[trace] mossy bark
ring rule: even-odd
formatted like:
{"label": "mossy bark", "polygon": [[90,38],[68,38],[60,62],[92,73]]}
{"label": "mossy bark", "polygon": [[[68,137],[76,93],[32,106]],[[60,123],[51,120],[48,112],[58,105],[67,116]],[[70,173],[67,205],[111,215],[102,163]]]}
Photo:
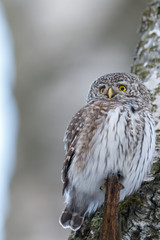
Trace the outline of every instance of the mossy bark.
{"label": "mossy bark", "polygon": [[[131,72],[139,76],[140,78],[145,84],[149,90],[151,95],[153,114],[155,120],[157,137],[156,140],[156,149],[154,162],[152,172],[145,182],[144,181],[138,192],[120,204],[120,212],[122,236],[122,240],[147,240],[152,239],[156,240],[160,239],[160,0],[150,0],[147,8],[143,14],[141,19],[140,38],[139,44],[138,44],[131,69]],[[80,230],[71,233],[69,240],[87,240],[98,239],[103,213],[103,207],[100,207],[94,215],[86,218],[83,225]]]}

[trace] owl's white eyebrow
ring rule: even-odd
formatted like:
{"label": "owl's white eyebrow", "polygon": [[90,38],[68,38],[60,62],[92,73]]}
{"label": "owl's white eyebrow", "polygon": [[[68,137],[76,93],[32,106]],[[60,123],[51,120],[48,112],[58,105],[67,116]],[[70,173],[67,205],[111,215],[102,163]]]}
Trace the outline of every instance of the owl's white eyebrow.
{"label": "owl's white eyebrow", "polygon": [[100,84],[98,87],[100,88],[105,87],[106,87],[106,84]]}
{"label": "owl's white eyebrow", "polygon": [[128,86],[128,83],[127,83],[123,81],[118,81],[118,85],[123,85]]}

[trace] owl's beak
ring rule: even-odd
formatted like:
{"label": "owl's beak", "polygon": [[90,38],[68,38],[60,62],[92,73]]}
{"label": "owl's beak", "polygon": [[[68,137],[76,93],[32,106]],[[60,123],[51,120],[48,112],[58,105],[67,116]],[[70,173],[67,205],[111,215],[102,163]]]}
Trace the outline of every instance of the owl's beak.
{"label": "owl's beak", "polygon": [[112,88],[109,88],[108,91],[108,97],[111,98],[113,97],[114,93]]}

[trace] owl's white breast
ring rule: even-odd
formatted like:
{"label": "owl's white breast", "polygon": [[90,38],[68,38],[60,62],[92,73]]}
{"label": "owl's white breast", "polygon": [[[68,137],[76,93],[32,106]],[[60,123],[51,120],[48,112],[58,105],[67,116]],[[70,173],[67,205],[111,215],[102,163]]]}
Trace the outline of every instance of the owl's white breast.
{"label": "owl's white breast", "polygon": [[[79,191],[95,197],[98,201],[102,202],[104,198],[104,195],[100,189],[101,186],[104,182],[108,174],[113,173],[117,174],[119,171],[124,179],[122,183],[125,189],[121,190],[120,199],[123,200],[125,196],[138,188],[151,165],[154,148],[154,125],[149,113],[145,113],[147,117],[145,121],[142,113],[140,112],[133,113],[129,107],[120,105],[106,112],[104,107],[102,117],[97,117],[98,124],[93,133],[91,140],[88,142],[84,138],[88,136],[86,133],[87,131],[90,116],[86,120],[86,125],[83,130],[82,136],[77,144],[79,154],[75,157],[69,171],[69,179],[73,186]],[[77,168],[77,161],[85,163],[83,168]],[[84,147],[84,144],[80,141],[84,141],[88,145]]]}
{"label": "owl's white breast", "polygon": [[116,173],[122,169],[125,175],[126,170],[125,169],[126,167],[124,163],[125,161],[125,152],[128,158],[133,152],[128,153],[127,148],[128,150],[128,141],[125,134],[125,128],[126,122],[125,118],[126,113],[121,114],[121,107],[118,107],[109,111],[107,115],[103,117],[103,120],[95,132],[94,136],[90,143],[90,147],[89,154],[87,154],[87,165],[84,171],[86,179],[86,183],[88,183],[89,188],[92,181],[96,190],[98,188],[103,184],[105,179],[109,173]]}

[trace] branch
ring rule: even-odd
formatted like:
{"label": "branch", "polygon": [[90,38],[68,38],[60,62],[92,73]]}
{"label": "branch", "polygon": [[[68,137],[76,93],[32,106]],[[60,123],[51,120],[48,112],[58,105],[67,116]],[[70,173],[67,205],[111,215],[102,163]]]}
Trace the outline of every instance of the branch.
{"label": "branch", "polygon": [[100,231],[100,240],[120,240],[121,238],[120,228],[118,218],[118,213],[119,207],[118,209],[119,203],[120,184],[118,178],[118,177],[114,175],[109,175],[106,182],[106,190],[104,206],[104,211],[102,225]]}

